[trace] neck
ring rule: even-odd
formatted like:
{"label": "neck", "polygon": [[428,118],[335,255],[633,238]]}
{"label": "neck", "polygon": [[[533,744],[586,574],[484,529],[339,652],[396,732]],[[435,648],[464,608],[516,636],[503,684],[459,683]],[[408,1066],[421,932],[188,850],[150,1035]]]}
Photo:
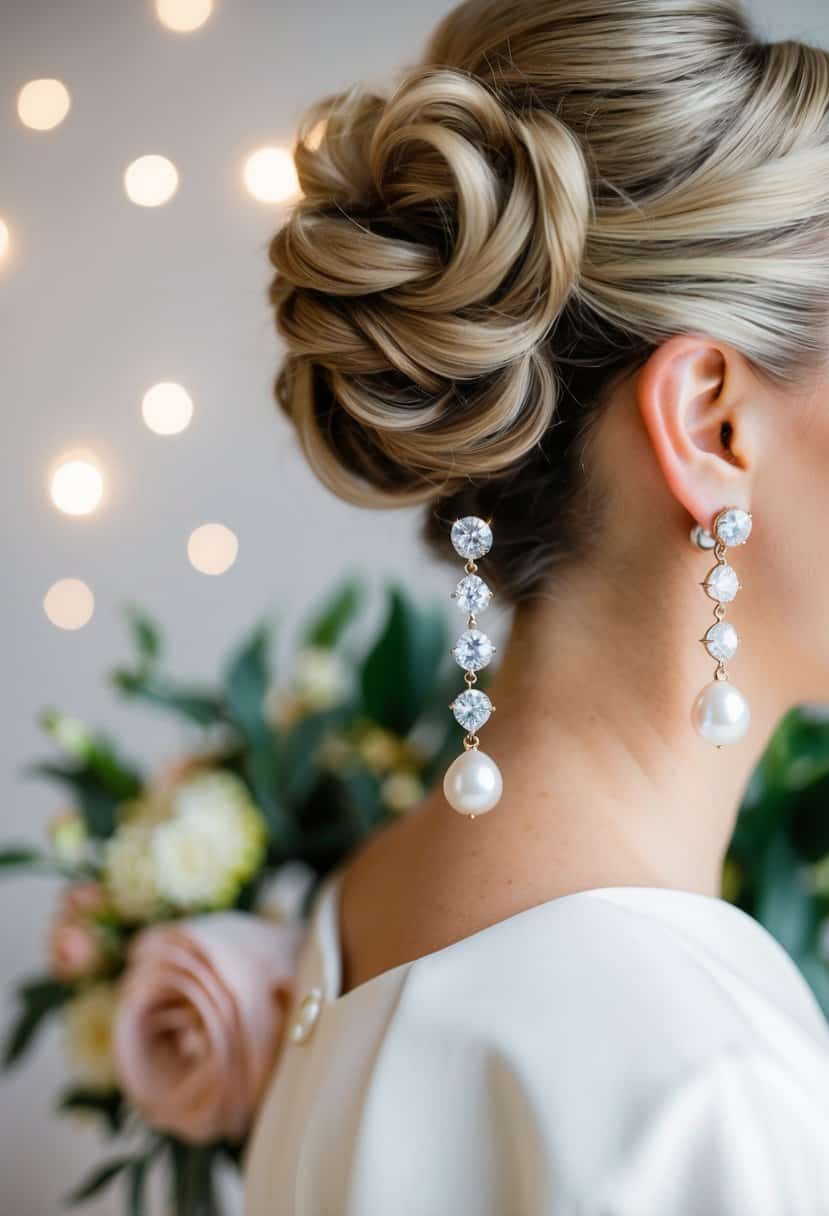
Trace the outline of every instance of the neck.
{"label": "neck", "polygon": [[[629,574],[569,573],[561,579],[562,590],[518,611],[500,670],[489,691],[497,711],[481,732],[481,748],[498,762],[505,784],[501,805],[481,822],[459,825],[482,857],[490,851],[510,865],[515,883],[553,885],[552,895],[599,886],[628,885],[665,886],[711,894],[719,892],[721,870],[743,790],[783,707],[743,652],[732,662],[732,678],[750,700],[754,724],[747,740],[719,751],[695,735],[689,712],[698,691],[713,678],[714,665],[699,642],[714,607],[698,587],[707,567],[700,554],[674,559],[650,575],[654,585],[631,585]],[[456,839],[459,826],[439,795],[427,809],[427,817]],[[750,639],[750,604],[728,614]],[[752,639],[754,655],[762,652],[758,639]]]}

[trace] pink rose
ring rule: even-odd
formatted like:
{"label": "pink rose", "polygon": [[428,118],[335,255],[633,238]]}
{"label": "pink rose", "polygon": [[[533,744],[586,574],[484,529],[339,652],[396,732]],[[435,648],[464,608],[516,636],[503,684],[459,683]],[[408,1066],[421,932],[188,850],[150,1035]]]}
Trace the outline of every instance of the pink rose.
{"label": "pink rose", "polygon": [[56,919],[50,935],[49,948],[51,970],[57,978],[68,981],[92,975],[103,967],[107,960],[101,933],[93,918],[106,908],[106,893],[99,883],[89,881],[71,885],[64,892]]}
{"label": "pink rose", "polygon": [[116,1066],[124,1092],[151,1127],[171,1133],[188,1142],[203,1143],[226,1138],[237,1142],[247,1131],[272,1067],[292,995],[292,981],[301,931],[293,926],[275,925],[247,913],[227,912],[152,927],[141,932],[132,945],[121,990],[115,1029]]}

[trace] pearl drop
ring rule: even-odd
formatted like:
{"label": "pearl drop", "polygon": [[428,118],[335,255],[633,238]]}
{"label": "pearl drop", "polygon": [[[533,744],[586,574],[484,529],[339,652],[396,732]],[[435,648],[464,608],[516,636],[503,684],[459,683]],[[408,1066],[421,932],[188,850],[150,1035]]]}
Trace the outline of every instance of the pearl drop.
{"label": "pearl drop", "polygon": [[454,810],[463,815],[480,815],[492,810],[499,802],[503,789],[502,776],[496,763],[485,753],[473,748],[460,755],[450,766],[445,775],[443,785],[445,797]]}
{"label": "pearl drop", "polygon": [[743,694],[728,681],[714,681],[704,688],[697,697],[692,710],[692,722],[699,735],[714,745],[719,747],[739,742],[744,738],[750,726],[751,716],[749,705]]}

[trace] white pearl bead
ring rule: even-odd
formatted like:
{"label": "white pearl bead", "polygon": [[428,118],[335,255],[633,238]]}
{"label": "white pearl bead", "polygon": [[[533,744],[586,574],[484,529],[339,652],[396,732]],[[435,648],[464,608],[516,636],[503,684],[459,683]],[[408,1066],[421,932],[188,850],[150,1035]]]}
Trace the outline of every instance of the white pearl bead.
{"label": "white pearl bead", "polygon": [[744,695],[729,682],[715,680],[701,691],[694,704],[692,711],[692,720],[695,728],[700,736],[718,747],[738,742],[745,737],[751,722],[750,708]]}
{"label": "white pearl bead", "polygon": [[485,753],[473,748],[460,755],[449,767],[444,777],[443,788],[448,803],[460,814],[469,815],[483,814],[493,809],[500,800],[503,789],[502,776],[496,763]]}

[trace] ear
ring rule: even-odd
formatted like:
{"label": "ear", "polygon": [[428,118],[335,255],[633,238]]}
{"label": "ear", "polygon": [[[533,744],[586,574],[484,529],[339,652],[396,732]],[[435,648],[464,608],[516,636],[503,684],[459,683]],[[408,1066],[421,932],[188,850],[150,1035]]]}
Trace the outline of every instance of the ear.
{"label": "ear", "polygon": [[669,339],[655,350],[639,374],[636,391],[641,414],[655,455],[671,493],[703,527],[710,528],[714,516],[725,506],[739,506],[750,510],[752,477],[756,448],[755,421],[751,411],[747,364],[738,352],[705,336],[683,335]]}

